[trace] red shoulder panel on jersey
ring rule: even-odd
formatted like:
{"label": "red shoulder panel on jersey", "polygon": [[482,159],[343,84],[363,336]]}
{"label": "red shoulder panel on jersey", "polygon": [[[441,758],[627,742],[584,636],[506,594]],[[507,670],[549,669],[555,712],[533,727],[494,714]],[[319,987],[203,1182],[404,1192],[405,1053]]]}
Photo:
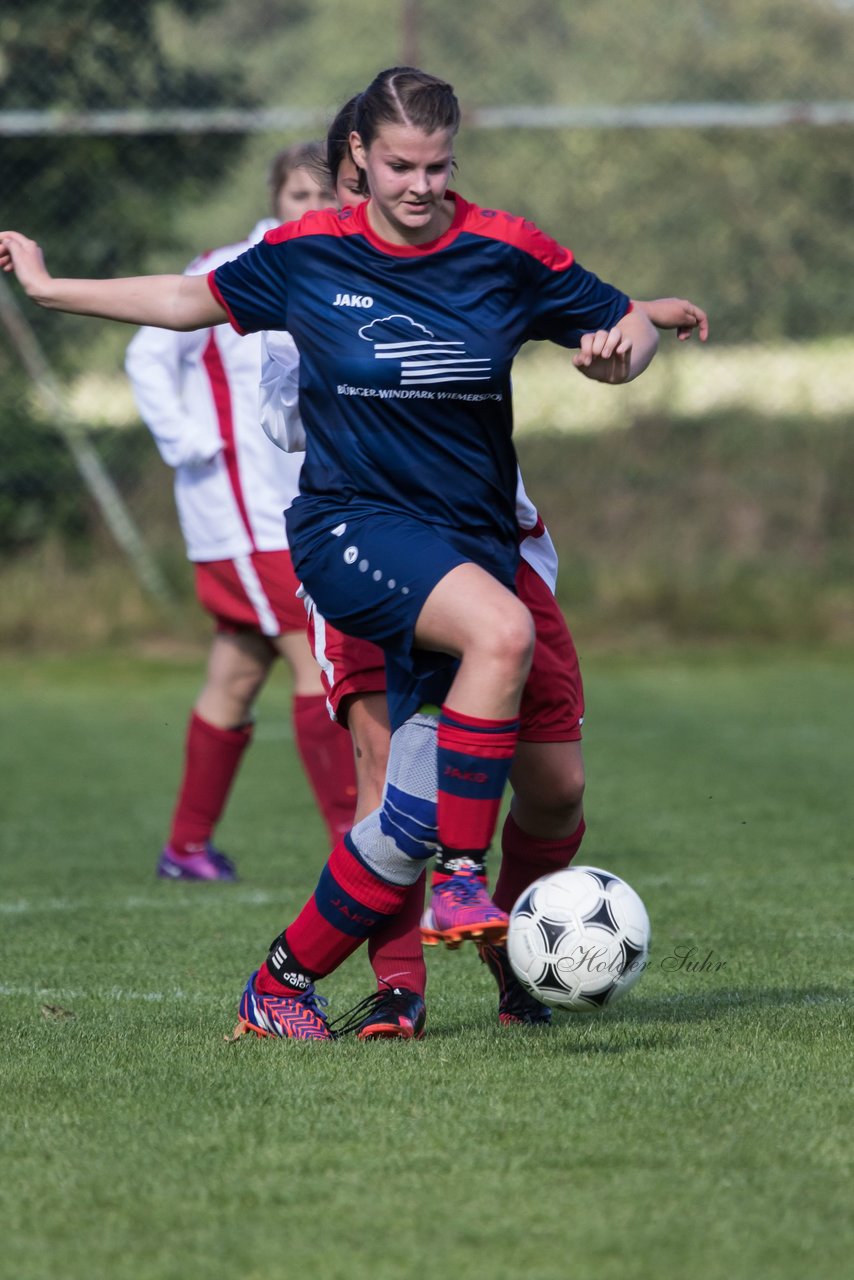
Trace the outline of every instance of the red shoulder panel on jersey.
{"label": "red shoulder panel on jersey", "polygon": [[266,232],[263,238],[268,244],[277,244],[301,237],[320,234],[338,236],[348,234],[349,229],[347,225],[352,210],[348,208],[340,211],[333,208],[309,211],[296,221],[287,222]]}
{"label": "red shoulder panel on jersey", "polygon": [[478,235],[498,240],[511,245],[531,255],[551,270],[560,271],[572,265],[574,258],[572,251],[557,242],[529,220],[499,210],[483,209],[468,203],[463,230]]}

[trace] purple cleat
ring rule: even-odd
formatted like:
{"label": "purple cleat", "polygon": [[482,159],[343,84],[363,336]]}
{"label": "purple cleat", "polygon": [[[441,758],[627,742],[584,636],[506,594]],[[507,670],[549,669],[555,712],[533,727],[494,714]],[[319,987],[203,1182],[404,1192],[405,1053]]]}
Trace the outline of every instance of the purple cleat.
{"label": "purple cleat", "polygon": [[209,881],[217,880],[233,882],[237,880],[236,868],[230,859],[207,842],[198,852],[182,856],[177,855],[169,845],[165,846],[161,854],[156,871],[157,878],[176,880]]}

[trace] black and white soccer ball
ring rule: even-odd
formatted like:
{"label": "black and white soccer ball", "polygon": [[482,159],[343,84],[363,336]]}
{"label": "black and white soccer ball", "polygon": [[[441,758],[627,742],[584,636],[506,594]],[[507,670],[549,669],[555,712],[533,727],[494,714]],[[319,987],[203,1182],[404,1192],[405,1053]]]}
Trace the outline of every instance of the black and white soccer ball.
{"label": "black and white soccer ball", "polygon": [[647,964],[651,934],[647,912],[640,897],[625,881],[610,872],[594,867],[577,865],[540,878],[525,890],[511,910],[506,949],[514,972],[524,988],[542,1003],[577,1011],[594,1010],[616,1000],[638,980]]}

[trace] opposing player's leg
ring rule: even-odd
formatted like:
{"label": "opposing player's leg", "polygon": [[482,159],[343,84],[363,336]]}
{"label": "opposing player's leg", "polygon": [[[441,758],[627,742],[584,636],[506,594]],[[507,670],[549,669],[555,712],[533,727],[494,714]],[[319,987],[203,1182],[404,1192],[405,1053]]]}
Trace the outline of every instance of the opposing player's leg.
{"label": "opposing player's leg", "polygon": [[389,751],[390,728],[386,698],[385,659],[382,650],[369,641],[348,635],[328,623],[311,598],[307,598],[306,627],[307,642],[315,664],[315,673],[325,692],[327,714],[349,733],[353,748],[357,791],[356,809],[353,821],[358,821],[380,805]]}
{"label": "opposing player's leg", "polygon": [[267,639],[256,632],[243,631],[217,633],[210,648],[205,682],[188,721],[182,775],[168,841],[161,854],[156,874],[163,879],[235,880],[234,865],[212,845],[213,834],[223,812],[244,753],[252,738],[252,707],[275,657]]}
{"label": "opposing player's leg", "polygon": [[385,782],[391,733],[385,688],[385,666],[380,669],[381,688],[376,691],[356,694],[346,698],[344,716],[353,744],[358,792],[355,821],[359,820],[380,806]]}
{"label": "opposing player's leg", "polygon": [[294,682],[292,708],[295,743],[319,810],[327,827],[333,848],[353,823],[357,797],[357,786],[352,743],[345,730],[331,719],[321,678],[305,632],[304,609],[300,603],[299,631],[287,631],[276,638],[275,645],[290,667]]}
{"label": "opposing player's leg", "polygon": [[441,942],[454,948],[468,938],[485,941],[502,939],[506,930],[506,913],[490,900],[486,885],[486,856],[495,828],[504,787],[512,762],[518,736],[520,699],[533,652],[534,632],[530,613],[514,594],[476,564],[460,564],[439,583],[423,606],[416,628],[416,639],[424,648],[441,648],[459,658],[459,665],[439,714],[437,738],[438,767],[437,820],[439,848],[432,881],[430,902],[422,924],[422,938],[429,946]]}
{"label": "opposing player's leg", "polygon": [[583,813],[584,769],[580,741],[519,741],[510,776],[513,795],[502,833],[502,863],[494,894],[497,903],[509,911],[523,891],[537,878],[568,866],[578,850],[585,830]]}
{"label": "opposing player's leg", "polygon": [[[502,861],[494,895],[495,902],[508,913],[522,892],[537,878],[568,866],[579,849],[584,833],[583,798],[585,779],[581,745],[581,728],[584,712],[583,686],[575,646],[564,618],[548,585],[524,560],[517,571],[517,590],[534,617],[537,637],[532,665],[522,698],[520,736],[510,776],[514,794],[502,833]],[[499,985],[499,1017],[502,1022],[540,1023],[550,1021],[551,1012],[528,995],[516,980],[502,946],[480,952]]]}

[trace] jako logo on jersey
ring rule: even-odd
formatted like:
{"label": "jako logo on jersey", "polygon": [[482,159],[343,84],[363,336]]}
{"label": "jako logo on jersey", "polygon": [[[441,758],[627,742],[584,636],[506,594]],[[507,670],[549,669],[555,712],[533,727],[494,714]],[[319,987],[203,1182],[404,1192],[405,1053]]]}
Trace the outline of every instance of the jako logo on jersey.
{"label": "jako logo on jersey", "polygon": [[359,295],[339,292],[336,296],[335,300],[333,304],[335,306],[369,309],[373,306],[374,302],[373,298],[368,295]]}

